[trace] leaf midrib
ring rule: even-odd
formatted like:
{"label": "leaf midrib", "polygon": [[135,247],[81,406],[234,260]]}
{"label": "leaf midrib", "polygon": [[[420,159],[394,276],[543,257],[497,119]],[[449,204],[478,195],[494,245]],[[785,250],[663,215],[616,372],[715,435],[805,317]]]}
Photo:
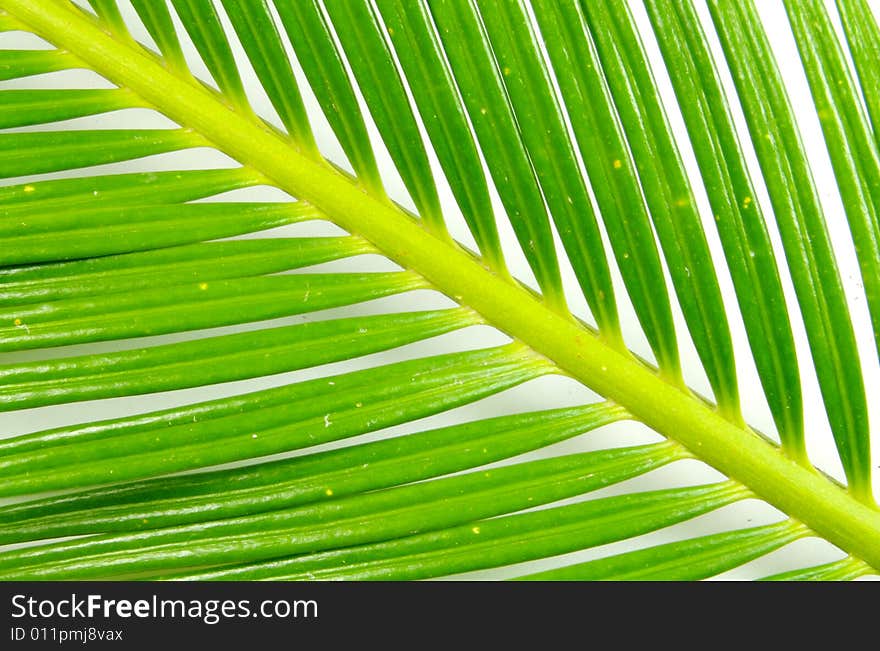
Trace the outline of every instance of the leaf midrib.
{"label": "leaf midrib", "polygon": [[618,353],[570,317],[552,311],[527,290],[490,272],[462,248],[434,237],[397,206],[371,196],[327,162],[308,159],[272,128],[236,111],[210,91],[172,73],[146,52],[115,40],[84,15],[52,0],[0,0],[0,6],[58,47],[70,51],[114,83],[135,92],[157,110],[200,135],[229,156],[254,169],[287,192],[318,207],[337,225],[368,240],[392,260],[426,278],[435,288],[479,313],[486,321],[549,359],[563,372],[626,409],[649,427],[687,447],[699,458],[752,490],[755,494],[806,525],[853,556],[880,569],[880,511],[862,503],[826,477],[785,457],[779,449],[746,428],[735,426],[694,395],[675,388],[630,355]]}

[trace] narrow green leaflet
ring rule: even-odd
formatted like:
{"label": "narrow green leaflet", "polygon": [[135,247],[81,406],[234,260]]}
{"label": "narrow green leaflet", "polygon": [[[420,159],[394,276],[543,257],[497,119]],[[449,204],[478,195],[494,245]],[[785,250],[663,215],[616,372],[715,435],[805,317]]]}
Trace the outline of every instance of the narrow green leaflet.
{"label": "narrow green leaflet", "polygon": [[320,217],[320,213],[310,206],[297,203],[205,203],[150,206],[120,207],[112,205],[92,209],[83,204],[59,216],[35,203],[27,216],[17,215],[13,218],[0,218],[0,264],[23,264],[81,259],[87,257],[148,250],[253,232]]}
{"label": "narrow green leaflet", "polygon": [[[192,476],[167,480],[150,480],[139,485],[141,496],[152,486],[169,496],[163,499],[135,500],[131,484],[71,495],[60,500],[50,498],[19,504],[2,511],[4,524],[0,529],[0,540],[4,543],[87,533],[149,529],[273,510],[418,481],[483,465],[567,439],[622,418],[621,409],[602,404],[583,407],[505,416],[297,457],[289,460],[203,474],[194,481]],[[452,404],[448,399],[425,400],[433,395],[420,386],[404,404],[410,410],[397,412],[398,421],[425,414],[427,404],[435,411]],[[363,410],[362,433],[377,428],[372,419],[376,411],[374,405],[349,405],[348,411]],[[494,390],[502,389],[503,367],[491,368],[485,377]],[[458,402],[476,398],[472,382],[469,389],[456,388]],[[435,387],[447,375],[441,372],[431,376]],[[407,396],[405,383],[395,399]],[[101,497],[106,502],[111,495],[113,502],[99,507]],[[627,458],[623,452],[614,452],[615,459]],[[172,486],[183,491],[169,495]],[[454,367],[456,371],[468,370],[465,365]],[[333,413],[345,417],[345,409]]]}
{"label": "narrow green leaflet", "polygon": [[[23,494],[61,488],[76,488],[158,476],[171,472],[302,448],[351,437],[432,414],[485,397],[547,372],[521,351],[503,348],[393,365],[309,381],[245,395],[132,418],[39,433],[13,439],[4,451],[0,465],[9,476],[2,489],[8,494]],[[85,496],[69,495],[59,499],[11,507],[10,522],[26,517],[63,513],[85,501],[93,515],[96,506],[114,506],[134,500],[195,497],[210,492],[266,486],[270,493],[272,486],[297,478],[288,474],[288,463],[272,464],[265,474],[258,467],[224,473],[219,487],[206,476],[180,478],[167,485],[115,486]],[[181,502],[177,515],[194,513]],[[37,443],[49,440],[56,448],[49,450]],[[70,467],[72,461],[84,462]]]}
{"label": "narrow green leaflet", "polygon": [[242,3],[235,0],[223,0],[223,5],[250,60],[265,91],[294,142],[306,153],[317,158],[319,154],[291,66],[283,47],[279,33],[270,14],[265,0]]}
{"label": "narrow green leaflet", "polygon": [[365,241],[352,237],[324,237],[320,238],[279,238],[200,243],[127,254],[115,255],[66,262],[11,268],[18,273],[0,274],[0,308],[88,296],[95,296],[177,285],[186,282],[199,283],[217,279],[247,277],[289,270],[374,251]]}
{"label": "narrow green leaflet", "polygon": [[880,354],[880,152],[866,117],[860,106],[858,95],[847,69],[847,65],[824,6],[816,0],[784,1],[786,5],[831,158],[855,246],[873,325],[876,345]]}
{"label": "narrow green leaflet", "polygon": [[837,0],[837,4],[842,20],[850,52],[852,54],[862,91],[873,126],[875,140],[880,148],[880,68],[877,64],[880,59],[880,28],[875,15],[865,0]]}
{"label": "narrow green leaflet", "polygon": [[[264,579],[287,580],[412,580],[501,566],[565,553],[609,543],[659,529],[713,510],[742,498],[742,489],[726,484],[647,492],[593,500],[570,505],[469,523],[462,526],[371,545],[366,545],[233,568],[204,571],[175,578],[242,580]],[[617,466],[610,474],[626,473],[624,463]]]}
{"label": "narrow green leaflet", "polygon": [[134,395],[274,374],[388,349],[476,323],[475,318],[459,309],[446,311],[360,317],[273,328],[140,349],[87,356],[0,366],[0,411],[125,395]]}
{"label": "narrow green leaflet", "polygon": [[[502,71],[503,81],[525,145],[549,208],[591,310],[604,337],[615,345],[624,348],[607,260],[590,198],[566,130],[561,108],[554,97],[550,76],[541,59],[537,36],[528,24],[525,9],[519,2],[488,2],[481,0],[478,5],[496,59]],[[661,313],[663,309],[662,273],[657,265],[655,279],[660,286],[644,287],[654,295],[651,304]],[[675,375],[676,357],[673,331],[671,345],[671,355],[663,355],[661,367]],[[631,211],[628,220],[637,225],[639,216],[637,211]],[[646,256],[646,269],[650,272],[650,258]],[[578,120],[587,120],[578,112]],[[653,238],[648,227],[647,236]]]}
{"label": "narrow green leaflet", "polygon": [[107,295],[68,299],[36,304],[0,307],[0,351],[59,346],[189,331],[263,320],[339,307],[416,289],[427,288],[422,278],[405,272],[362,274],[303,274],[208,280]]}
{"label": "narrow green leaflet", "polygon": [[[92,424],[71,426],[0,440],[0,455],[17,454],[28,451],[41,451],[50,446],[90,442],[106,438],[122,437],[154,429],[172,428],[181,425],[199,428],[204,421],[277,405],[289,405],[301,401],[305,402],[332,387],[341,395],[362,390],[364,386],[379,385],[389,382],[397,375],[407,378],[415,391],[441,373],[451,374],[450,367],[460,364],[473,364],[475,368],[482,366],[490,373],[498,366],[506,366],[526,379],[549,372],[549,366],[527,354],[527,350],[517,345],[443,355],[393,364],[375,369],[368,369],[326,379],[309,381],[293,387],[285,386],[207,402]],[[177,478],[173,494],[191,494],[179,483],[198,485],[204,475],[185,478]],[[449,388],[451,375],[443,375],[443,385]],[[259,422],[255,420],[247,427],[260,427]],[[47,453],[46,459],[51,461],[51,453]],[[9,466],[8,459],[3,462],[4,466]],[[67,498],[57,498],[65,503]],[[306,393],[298,393],[302,388]]]}
{"label": "narrow green leaflet", "polygon": [[470,0],[429,0],[428,4],[437,26],[438,32],[491,174],[512,226],[546,300],[557,309],[564,309],[565,304],[557,258],[549,220],[536,176],[524,146],[491,50],[483,34],[478,15]]}
{"label": "narrow green leaflet", "polygon": [[604,74],[629,145],[645,197],[688,328],[711,386],[720,411],[733,422],[742,422],[735,361],[726,312],[700,217],[683,162],[659,96],[659,92],[631,14],[624,3],[602,0],[581,3],[589,31],[594,40]]}
{"label": "narrow green leaflet", "polygon": [[837,561],[818,566],[781,573],[763,578],[764,581],[849,581],[872,573],[872,569],[861,561],[853,558],[849,557]]}
{"label": "narrow green leaflet", "polygon": [[157,2],[153,0],[130,0],[133,7],[156,44],[165,61],[178,73],[188,75],[189,71],[166,2]]}
{"label": "narrow green leaflet", "polygon": [[78,67],[81,63],[70,53],[57,50],[0,50],[0,81],[5,81]]}
{"label": "narrow green leaflet", "polygon": [[296,56],[327,119],[354,170],[357,179],[374,194],[383,195],[384,189],[373,151],[360,108],[342,61],[319,8],[313,0],[275,0],[274,4],[295,52]]}
{"label": "narrow green leaflet", "polygon": [[870,434],[866,400],[858,351],[846,299],[813,177],[788,98],[765,35],[751,0],[711,0],[710,8],[735,81],[770,196],[804,321],[828,417],[846,475],[852,489],[864,499],[870,499],[871,487]]}
{"label": "narrow green leaflet", "polygon": [[[636,476],[657,465],[644,458],[613,465],[609,472],[595,472],[590,459],[607,459],[608,451],[556,457],[473,472],[272,512],[137,533],[105,535],[6,552],[0,556],[0,578],[5,579],[12,569],[16,576],[32,579],[106,577],[123,576],[136,572],[152,572],[246,561],[251,562],[354,545],[367,544],[468,523],[575,496]],[[648,505],[637,518],[622,523],[619,512],[612,517],[620,527],[644,527],[658,501],[668,509],[672,502],[677,513],[701,513],[742,497],[743,489],[723,484],[689,490],[697,495],[688,500],[688,489],[646,493]],[[639,494],[592,503],[594,511],[609,507],[608,502],[638,501]],[[545,510],[530,514],[543,521],[543,529],[554,513]],[[504,526],[505,521],[480,523],[473,535],[480,535],[483,527]],[[580,512],[579,524],[589,509],[578,503],[572,510]]]}
{"label": "narrow green leaflet", "polygon": [[[20,184],[0,187],[0,224],[7,218],[43,214],[65,208],[80,208],[82,204],[89,204],[94,207],[106,208],[108,203],[129,207],[133,204],[152,205],[179,203],[207,197],[224,192],[255,185],[261,182],[260,176],[245,168],[150,172],[71,178]],[[0,274],[17,272],[6,269],[0,269]]]}
{"label": "narrow green leaflet", "polygon": [[154,154],[176,151],[203,145],[201,138],[184,129],[123,130],[108,130],[55,131],[0,134],[0,178],[5,178],[60,171],[131,160]]}
{"label": "narrow green leaflet", "polygon": [[740,306],[759,376],[781,439],[788,454],[806,463],[802,398],[798,367],[790,324],[778,271],[767,228],[759,208],[730,112],[699,20],[691,3],[668,0],[646,0],[646,5],[678,99],[705,184]]}
{"label": "narrow green leaflet", "polygon": [[118,89],[108,90],[0,90],[0,128],[19,127],[63,120],[113,111],[143,105],[130,91]]}
{"label": "narrow green leaflet", "polygon": [[79,67],[79,62],[72,54],[58,50],[0,50],[0,82],[43,74]]}
{"label": "narrow green leaflet", "polygon": [[[636,173],[604,78],[582,14],[574,3],[564,4],[538,1],[534,5],[542,33],[558,35],[558,38],[545,39],[572,125],[618,265],[642,327],[662,374],[678,384],[683,384],[675,330],[662,267]],[[553,146],[547,148],[544,158],[553,158]],[[539,141],[544,134],[536,132],[533,139]],[[516,42],[510,42],[510,48],[519,47]],[[583,204],[584,196],[575,205]]]}
{"label": "narrow green leaflet", "polygon": [[615,581],[691,581],[705,579],[737,567],[777,549],[805,535],[806,531],[802,525],[789,521],[775,524],[699,537],[648,548],[525,576],[521,580],[557,581],[561,580],[578,581],[610,580]]}
{"label": "narrow green leaflet", "polygon": [[[171,0],[172,5],[217,85],[219,89],[234,106],[248,115],[252,112],[227,38],[211,0]],[[169,25],[163,25],[162,29],[167,29]]]}
{"label": "narrow green leaflet", "polygon": [[443,237],[448,237],[436,188],[423,142],[406,93],[372,10],[364,0],[325,0],[325,6],[347,57],[349,63],[374,120],[421,217],[431,231]]}
{"label": "narrow green leaflet", "polygon": [[89,4],[103,21],[107,23],[115,35],[122,37],[130,37],[128,30],[115,0],[88,0]]}
{"label": "narrow green leaflet", "polygon": [[427,6],[422,1],[390,0],[379,0],[377,4],[386,27],[388,36],[398,57],[426,130],[458,204],[482,255],[493,269],[503,274],[507,273],[485,175],[475,142],[450,71],[444,60],[444,55],[433,29]]}
{"label": "narrow green leaflet", "polygon": [[11,16],[4,11],[0,11],[0,33],[20,30],[27,29]]}

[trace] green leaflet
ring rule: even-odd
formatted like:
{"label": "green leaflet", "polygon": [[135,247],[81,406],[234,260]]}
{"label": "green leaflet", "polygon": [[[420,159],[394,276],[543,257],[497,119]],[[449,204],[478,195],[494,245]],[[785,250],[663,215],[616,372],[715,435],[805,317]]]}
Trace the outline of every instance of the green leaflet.
{"label": "green leaflet", "polygon": [[[231,169],[135,173],[53,180],[0,187],[0,219],[49,213],[63,207],[79,209],[84,202],[105,209],[107,203],[115,203],[120,207],[142,202],[145,196],[149,198],[148,205],[185,202],[260,183],[260,176],[244,168]],[[0,273],[8,273],[9,269],[0,269]]]}
{"label": "green leaflet", "polygon": [[860,361],[846,299],[811,171],[778,70],[751,0],[711,0],[710,6],[738,91],[767,185],[804,321],[827,413],[845,472],[853,491],[868,500],[871,491],[870,430]]}
{"label": "green leaflet", "polygon": [[[549,367],[519,347],[513,346],[430,357],[355,372],[333,378],[311,380],[298,385],[280,387],[173,409],[81,426],[71,426],[13,438],[0,440],[0,455],[38,451],[51,445],[90,442],[160,429],[185,426],[182,431],[203,427],[205,421],[280,405],[283,410],[273,415],[263,412],[276,420],[243,420],[247,428],[283,424],[285,406],[303,401],[303,407],[312,398],[327,391],[327,387],[337,387],[332,391],[345,398],[347,392],[360,392],[366,387],[395,386],[395,377],[406,377],[413,390],[433,390],[435,379],[440,378],[439,386],[448,388],[456,371],[468,374],[462,369],[449,369],[460,364],[474,364],[473,371],[483,368],[489,370],[499,366],[518,374],[522,381],[550,371]],[[51,463],[51,452],[19,458],[27,464],[40,457]],[[174,483],[198,481],[204,476],[178,480]],[[177,485],[178,494],[189,494]],[[3,466],[13,465],[5,458]],[[322,413],[320,406],[314,414]]]}
{"label": "green leaflet", "polygon": [[324,5],[343,46],[349,63],[373,118],[420,215],[429,230],[441,237],[448,237],[427,155],[405,91],[371,9],[363,0],[325,0]]}
{"label": "green leaflet", "polygon": [[265,0],[243,3],[232,0],[224,0],[223,5],[267,94],[291,137],[307,153],[315,157],[319,156],[317,148],[293,72]]}
{"label": "green leaflet", "polygon": [[880,29],[875,15],[865,0],[837,0],[837,6],[839,10],[850,51],[854,61],[862,92],[873,127],[875,140],[880,148],[880,68],[875,64],[880,58]]}
{"label": "green leaflet", "polygon": [[[221,92],[239,110],[250,116],[251,109],[240,78],[229,44],[214,7],[209,0],[171,0],[171,3]],[[159,28],[168,29],[170,25],[164,24]]]}
{"label": "green leaflet", "polygon": [[706,187],[740,306],[758,373],[781,439],[789,455],[805,460],[803,412],[799,375],[792,334],[774,254],[723,91],[703,31],[691,3],[666,0],[647,0],[646,5],[677,95]]}
{"label": "green leaflet", "polygon": [[[484,470],[268,513],[147,532],[101,536],[49,545],[37,551],[33,548],[7,552],[0,557],[0,578],[8,577],[8,568],[14,568],[16,576],[36,579],[123,576],[130,573],[223,564],[233,561],[253,561],[379,541],[449,527],[577,495],[638,475],[657,464],[637,455],[631,463],[615,463],[605,472],[591,464],[591,459],[608,461],[608,451],[551,458],[488,470]],[[717,497],[716,506],[743,495],[742,489],[725,485],[701,490],[699,512],[706,510],[707,497]],[[654,499],[681,497],[673,491],[658,491]],[[686,511],[687,502],[675,508]],[[538,516],[548,521],[547,511]],[[245,554],[239,546],[246,543]]]}
{"label": "green leaflet", "polygon": [[0,81],[15,79],[78,67],[81,65],[75,57],[69,53],[58,50],[0,50]]}
{"label": "green leaflet", "polygon": [[[662,374],[675,383],[682,383],[676,336],[662,269],[653,234],[626,143],[614,111],[612,100],[598,65],[597,57],[582,15],[575,5],[540,1],[535,3],[536,13],[543,34],[558,34],[558,38],[547,40],[548,50],[569,115],[573,116],[572,125],[618,264],[634,307]],[[545,156],[552,157],[552,149]]]}
{"label": "green leaflet", "polygon": [[0,33],[25,29],[26,28],[12,17],[4,12],[0,12]]}
{"label": "green leaflet", "polygon": [[115,0],[88,0],[88,2],[102,20],[107,23],[110,28],[117,36],[124,37],[129,37],[128,31]]}
{"label": "green leaflet", "polygon": [[324,237],[320,238],[274,238],[202,243],[58,263],[16,267],[0,270],[0,309],[11,309],[15,306],[88,296],[96,296],[178,285],[187,282],[197,283],[218,279],[247,277],[288,270],[373,251],[372,247],[355,237]]}
{"label": "green leaflet", "polygon": [[191,132],[183,129],[119,130],[7,133],[0,134],[0,178],[5,178],[59,171],[131,160],[154,154],[176,151],[203,145],[202,139]]}
{"label": "green leaflet", "polygon": [[866,117],[863,112],[841,48],[835,37],[828,14],[822,5],[814,0],[806,0],[794,4],[786,0],[786,6],[813,96],[853,237],[874,330],[876,345],[880,354],[880,152]]}
{"label": "green leaflet", "polygon": [[565,303],[551,228],[536,176],[523,143],[489,44],[484,37],[476,10],[469,1],[428,0],[428,4],[453,73],[491,174],[512,226],[546,300],[557,309],[564,310]]}
{"label": "green leaflet", "polygon": [[394,47],[429,137],[458,204],[482,255],[492,268],[503,274],[507,273],[485,176],[475,143],[451,73],[443,58],[443,52],[433,30],[427,6],[422,1],[379,0],[377,4],[387,29],[387,34]]}
{"label": "green leaflet", "polygon": [[873,571],[859,560],[848,557],[841,560],[813,567],[786,572],[762,578],[765,581],[845,581],[852,580],[871,573]]}
{"label": "green leaflet", "polygon": [[[17,504],[1,510],[5,524],[0,530],[0,541],[5,543],[86,533],[139,530],[262,512],[403,484],[468,469],[555,443],[624,417],[620,408],[602,404],[493,418],[269,463],[167,480],[155,480]],[[376,428],[378,423],[387,424],[387,415],[396,410],[385,409],[375,421],[376,406],[387,405],[392,397],[397,405],[395,420],[403,421],[433,411],[480,396],[472,379],[444,395],[437,395],[436,387],[451,376],[441,370],[431,374],[432,387],[400,385],[400,377],[390,376],[385,381],[397,379],[398,392],[383,396],[384,401],[375,405],[361,401],[347,408],[362,415],[361,433]],[[512,378],[511,370],[500,365],[483,371],[483,393],[504,388],[503,378]],[[459,365],[451,367],[459,379],[469,371],[464,354]],[[345,410],[334,411],[333,418],[346,417]],[[613,459],[626,458],[623,453],[614,452]]]}
{"label": "green leaflet", "polygon": [[93,297],[75,298],[37,304],[0,307],[0,351],[16,350],[173,333],[263,320],[339,307],[415,289],[426,288],[421,277],[401,272],[363,274],[302,274],[211,280]]}
{"label": "green leaflet", "polygon": [[189,73],[181,47],[175,31],[168,7],[165,2],[156,2],[152,0],[129,0],[152,38],[156,43],[163,57],[176,72],[185,74]]}
{"label": "green leaflet", "polygon": [[653,223],[662,247],[666,263],[691,335],[721,412],[734,422],[742,422],[734,354],[726,314],[713,264],[692,190],[643,47],[631,15],[624,3],[602,1],[580,3],[589,31],[594,41],[604,74],[629,145]]}
{"label": "green leaflet", "polygon": [[112,353],[0,366],[0,411],[124,395],[134,395],[234,380],[289,371],[387,349],[476,323],[476,318],[465,311],[458,310],[350,318],[274,328]]}
{"label": "green leaflet", "polygon": [[692,581],[711,577],[766,554],[805,535],[806,531],[802,525],[788,520],[771,525],[704,536],[598,559],[584,563],[524,576],[520,580],[554,581],[563,580],[594,581],[601,580],[624,581]]}
{"label": "green leaflet", "polygon": [[296,56],[325,115],[340,143],[359,181],[372,192],[379,195],[384,194],[383,186],[364,121],[351,84],[348,79],[343,63],[319,8],[312,0],[276,0],[274,4],[294,49]]}
{"label": "green leaflet", "polygon": [[[586,298],[603,336],[614,345],[624,349],[607,261],[590,199],[566,131],[562,111],[553,94],[549,73],[540,59],[537,37],[527,22],[524,7],[517,2],[500,3],[480,1],[478,5],[497,63],[501,67],[503,80],[522,138],[550,211],[575,269]],[[655,294],[653,304],[662,310],[663,288],[644,287]],[[647,257],[645,265],[649,273],[651,260]],[[662,277],[658,266],[656,279],[659,283]],[[637,221],[636,214],[630,214],[629,219]],[[566,77],[569,71],[557,70]],[[579,122],[583,114],[578,110]],[[588,160],[588,171],[593,168]]]}
{"label": "green leaflet", "polygon": [[[62,488],[74,488],[158,476],[171,472],[288,451],[352,437],[474,401],[520,383],[545,372],[530,359],[505,348],[438,360],[440,368],[410,363],[312,381],[232,399],[192,406],[187,412],[198,414],[188,421],[180,421],[184,409],[98,424],[99,428],[75,428],[24,436],[19,448],[2,457],[2,466],[9,474],[3,489],[5,494],[24,494]],[[92,510],[98,505],[117,506],[133,499],[182,498],[231,489],[232,485],[245,489],[269,482],[258,503],[268,505],[266,493],[273,495],[276,503],[299,498],[294,485],[284,494],[282,482],[291,480],[287,463],[271,464],[265,478],[258,467],[222,474],[222,486],[211,485],[211,477],[184,478],[159,486],[153,484],[113,486],[82,497]],[[10,523],[26,517],[65,513],[63,527],[77,524],[66,512],[80,501],[75,494],[48,503],[22,504],[8,508]],[[164,518],[174,520],[176,516],[199,518],[199,511],[180,502],[178,511],[168,512]],[[48,451],[32,449],[36,442],[47,437],[62,441],[63,448]],[[73,461],[89,461],[61,473],[58,469]],[[445,390],[450,382],[460,381],[454,390]],[[310,467],[304,459],[296,467]],[[308,497],[308,485],[300,486]],[[157,421],[169,424],[156,428]]]}
{"label": "green leaflet", "polygon": [[237,568],[213,570],[174,578],[222,579],[327,580],[413,580],[500,566],[554,555],[608,543],[645,533],[694,517],[740,499],[743,492],[727,484],[719,484],[633,494],[587,501],[570,505],[486,520],[475,521],[462,526],[381,543],[325,552]]}
{"label": "green leaflet", "polygon": [[166,206],[102,206],[96,209],[83,206],[71,209],[60,216],[36,204],[27,216],[0,217],[0,264],[24,264],[70,260],[174,246],[257,231],[320,217],[320,213],[310,206],[299,203],[207,203]]}
{"label": "green leaflet", "polygon": [[132,93],[123,89],[111,90],[6,90],[0,91],[0,128],[18,127],[63,120],[143,105]]}

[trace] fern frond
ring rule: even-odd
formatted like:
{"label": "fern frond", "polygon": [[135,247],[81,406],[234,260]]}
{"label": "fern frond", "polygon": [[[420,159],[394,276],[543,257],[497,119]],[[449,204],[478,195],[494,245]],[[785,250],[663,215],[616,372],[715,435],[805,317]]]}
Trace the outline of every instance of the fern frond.
{"label": "fern frond", "polygon": [[[649,28],[621,0],[498,2],[478,0],[133,1],[130,11],[113,1],[0,0],[0,32],[29,31],[57,49],[0,49],[0,178],[11,184],[0,188],[0,412],[62,415],[57,425],[36,424],[0,443],[0,567],[2,579],[421,579],[507,566],[508,576],[535,579],[697,579],[720,575],[807,536],[821,536],[847,557],[775,574],[772,579],[853,579],[880,568],[880,516],[872,496],[870,411],[876,356],[866,357],[825,204],[764,24],[752,1],[644,0]],[[785,1],[839,186],[877,343],[880,308],[880,154],[877,136],[876,25],[864,0],[838,0],[856,77],[820,0]],[[599,557],[562,556],[646,535],[755,498],[781,510],[775,521],[659,540]],[[580,383],[606,400],[467,417],[453,411],[553,376]],[[810,445],[812,368],[847,486],[816,470]],[[592,450],[564,448],[624,419],[648,426],[667,441],[600,440]],[[113,88],[29,88],[28,77],[87,68]],[[686,485],[650,485],[658,471],[701,460],[724,475]],[[159,159],[211,151],[235,162],[226,169],[167,170]],[[108,128],[102,119],[130,110],[159,112],[172,126]],[[768,405],[778,442],[754,428],[756,388]],[[92,410],[115,397],[122,411],[110,419]],[[441,336],[468,342],[456,350],[433,348]],[[325,157],[331,131],[345,159]],[[384,267],[362,269],[366,257],[384,256]],[[645,38],[656,39],[661,59],[652,60]],[[709,383],[695,391],[694,365]],[[735,93],[726,91],[723,71],[731,71]],[[420,420],[450,418],[440,428]],[[419,310],[415,295],[435,301]],[[753,364],[757,382],[744,391]],[[713,31],[723,56],[712,53]]]}

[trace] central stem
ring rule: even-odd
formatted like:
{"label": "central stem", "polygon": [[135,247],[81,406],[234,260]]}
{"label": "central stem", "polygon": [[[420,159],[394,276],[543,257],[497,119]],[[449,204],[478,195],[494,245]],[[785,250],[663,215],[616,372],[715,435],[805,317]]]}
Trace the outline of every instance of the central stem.
{"label": "central stem", "polygon": [[852,555],[880,569],[880,512],[863,504],[829,480],[785,457],[780,450],[751,431],[729,422],[696,397],[669,384],[632,357],[617,352],[572,320],[550,310],[528,291],[489,272],[463,250],[434,237],[400,209],[372,197],[331,166],[303,156],[282,137],[250,118],[237,114],[206,89],[177,77],[146,53],[112,38],[86,17],[53,0],[0,0],[0,6],[57,46],[71,52],[115,84],[130,89],[180,125],[194,130],[228,155],[254,169],[286,191],[320,208],[338,225],[369,240],[393,261],[422,275],[440,291],[481,314],[486,321],[553,361],[558,367],[598,393],[623,406],[638,419],[664,436],[678,441],[700,458]]}

